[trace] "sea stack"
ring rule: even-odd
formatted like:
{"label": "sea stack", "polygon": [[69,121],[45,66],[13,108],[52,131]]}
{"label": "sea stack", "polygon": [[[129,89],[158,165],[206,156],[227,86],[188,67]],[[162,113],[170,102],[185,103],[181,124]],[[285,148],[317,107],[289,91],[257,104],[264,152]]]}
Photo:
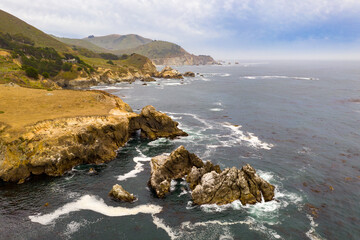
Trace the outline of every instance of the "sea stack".
{"label": "sea stack", "polygon": [[191,195],[194,203],[199,205],[206,204],[217,204],[221,205],[230,203],[236,200],[240,200],[243,205],[250,204],[254,204],[263,201],[271,201],[274,197],[274,191],[275,187],[258,176],[254,168],[247,164],[240,169],[235,167],[227,168],[222,171],[218,165],[214,165],[209,161],[205,163],[193,153],[189,153],[182,145],[168,156],[162,155],[152,158],[151,163],[151,176],[149,181],[149,185],[154,191],[158,197],[163,198],[170,190],[170,186],[171,180],[179,179],[185,177],[192,191]]}

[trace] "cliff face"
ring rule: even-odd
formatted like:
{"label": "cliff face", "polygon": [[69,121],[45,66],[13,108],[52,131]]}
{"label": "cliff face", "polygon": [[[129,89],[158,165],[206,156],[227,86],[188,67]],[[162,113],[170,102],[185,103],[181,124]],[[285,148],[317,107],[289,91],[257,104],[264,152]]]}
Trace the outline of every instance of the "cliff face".
{"label": "cliff face", "polygon": [[205,65],[209,65],[216,64],[216,62],[211,56],[201,55],[197,56],[192,54],[186,53],[184,55],[180,56],[164,58],[155,58],[151,59],[154,63],[156,65]]}
{"label": "cliff face", "polygon": [[[42,120],[35,123],[23,122],[16,122],[16,116],[12,117],[5,114],[11,115],[10,109],[1,108],[5,110],[4,117],[0,123],[0,180],[23,183],[29,176],[44,174],[51,176],[60,176],[77,165],[87,163],[93,163],[97,164],[110,161],[116,157],[116,150],[127,142],[132,133],[140,129],[143,137],[154,139],[161,137],[173,137],[187,135],[177,127],[177,123],[165,114],[156,111],[154,107],[150,106],[145,107],[141,114],[134,113],[128,105],[115,96],[97,91],[78,92],[77,91],[62,90],[54,93],[63,95],[68,92],[74,95],[84,95],[80,101],[85,101],[87,97],[96,101],[91,105],[102,104],[104,109],[113,107],[107,114],[90,116],[80,115],[83,106],[79,106],[79,115],[75,117],[61,117],[67,109],[52,113],[54,111],[52,106],[45,111],[49,117],[55,115],[55,119]],[[38,92],[42,93],[47,91],[24,89],[34,94]],[[63,102],[63,107],[67,104],[59,95],[58,100]],[[77,102],[69,101],[75,106],[66,106],[76,108]],[[19,106],[19,112],[23,108]],[[39,114],[43,113],[39,110]]]}

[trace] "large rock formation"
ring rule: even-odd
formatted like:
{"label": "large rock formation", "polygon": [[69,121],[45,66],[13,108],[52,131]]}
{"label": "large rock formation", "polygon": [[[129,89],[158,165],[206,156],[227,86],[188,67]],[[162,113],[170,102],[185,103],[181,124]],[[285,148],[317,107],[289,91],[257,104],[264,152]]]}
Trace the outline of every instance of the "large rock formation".
{"label": "large rock formation", "polygon": [[155,73],[155,77],[162,78],[168,78],[183,79],[183,78],[182,74],[178,71],[168,66],[165,66],[163,70],[162,71],[157,73],[156,75]]}
{"label": "large rock formation", "polygon": [[124,189],[121,185],[115,184],[112,188],[110,192],[109,193],[110,196],[115,198],[121,201],[130,202],[135,201],[133,200],[137,200],[136,199],[133,194],[131,194],[125,190]]}
{"label": "large rock formation", "polygon": [[251,166],[247,164],[240,170],[234,167],[226,169],[220,173],[217,173],[213,171],[207,173],[202,176],[199,184],[192,190],[192,197],[195,204],[225,204],[230,203],[236,200],[240,200],[243,205],[250,204],[254,204],[257,202],[261,202],[263,197],[265,201],[269,201],[273,199],[274,195],[274,186],[259,177]]}
{"label": "large rock formation", "polygon": [[188,134],[178,128],[178,123],[174,121],[167,115],[156,110],[153,106],[150,105],[143,108],[140,114],[132,118],[130,124],[130,128],[136,130],[141,128],[141,138],[147,138],[153,140],[160,137],[173,138],[179,136],[186,136]]}
{"label": "large rock formation", "polygon": [[160,156],[154,157],[151,161],[151,177],[149,183],[150,187],[154,190],[158,197],[164,197],[170,190],[170,184],[171,180],[185,177],[192,192],[192,196],[194,203],[199,205],[204,204],[225,204],[230,203],[236,200],[240,200],[243,205],[250,204],[254,204],[262,201],[262,197],[266,201],[272,200],[274,196],[274,186],[264,180],[257,175],[255,169],[248,164],[239,169],[235,168],[228,168],[223,171],[220,170],[219,166],[215,166],[209,161],[204,164],[197,156],[188,152],[182,145],[168,156]]}
{"label": "large rock formation", "polygon": [[169,156],[165,155],[162,155],[152,158],[150,163],[151,167],[151,177],[149,181],[149,184],[156,193],[157,197],[164,197],[166,193],[170,192],[170,184],[171,180],[175,179],[179,179],[184,177],[190,172],[192,167],[195,166],[200,168],[204,166],[204,163],[194,154],[190,153],[181,145],[179,148],[172,152]]}
{"label": "large rock formation", "polygon": [[[143,137],[147,137],[153,140],[159,137],[173,137],[186,135],[186,133],[177,128],[178,124],[165,114],[156,111],[154,107],[150,106],[145,107],[141,114],[134,113],[129,106],[119,98],[103,92],[97,91],[79,92],[75,91],[59,90],[61,91],[47,94],[55,95],[50,97],[60,96],[66,93],[85,96],[78,101],[85,100],[86,95],[95,104],[108,103],[110,111],[107,115],[89,116],[63,117],[46,120],[41,120],[34,124],[26,122],[24,127],[20,126],[16,128],[11,117],[11,112],[4,114],[3,121],[9,118],[7,122],[0,122],[0,179],[12,182],[22,182],[31,175],[45,174],[51,176],[59,176],[70,170],[75,166],[81,164],[93,163],[97,164],[110,161],[116,157],[116,150],[127,142],[132,133],[140,129]],[[66,107],[71,108],[71,106],[66,106],[63,98],[59,98],[62,111],[52,112],[52,106],[43,113],[51,112],[43,118],[54,116],[68,116]],[[23,91],[32,94],[39,92],[43,95],[47,91],[24,89]],[[37,116],[33,111],[27,114],[32,118]],[[21,104],[16,109],[21,112]],[[70,114],[81,114],[81,105],[78,113]],[[27,116],[22,116],[25,121]]]}

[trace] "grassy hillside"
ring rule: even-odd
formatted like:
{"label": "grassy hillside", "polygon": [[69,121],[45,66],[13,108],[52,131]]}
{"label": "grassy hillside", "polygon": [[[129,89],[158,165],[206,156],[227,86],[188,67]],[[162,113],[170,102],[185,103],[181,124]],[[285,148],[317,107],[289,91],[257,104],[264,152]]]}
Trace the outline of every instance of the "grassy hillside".
{"label": "grassy hillside", "polygon": [[134,34],[124,35],[111,34],[113,35],[111,35],[96,37],[90,36],[86,38],[82,39],[101,47],[110,50],[123,50],[137,47],[143,45],[152,41],[153,40],[149,39]]}
{"label": "grassy hillside", "polygon": [[163,41],[153,41],[151,42],[146,44],[135,48],[124,50],[126,51],[116,51],[117,54],[126,53],[132,53],[132,52],[143,55],[151,59],[162,58],[169,58],[173,57],[182,56],[187,53],[185,50],[178,45],[169,42]]}
{"label": "grassy hillside", "polygon": [[92,51],[96,53],[102,53],[111,52],[110,50],[100,47],[90,42],[83,39],[77,39],[65,38],[53,36],[56,39],[70,46],[74,46],[78,47],[85,48]]}
{"label": "grassy hillside", "polygon": [[4,11],[0,10],[0,32],[7,33],[13,35],[17,34],[21,34],[33,40],[36,46],[43,47],[51,47],[61,52],[67,52],[71,49],[67,45],[55,39],[43,32],[30,25],[14,16]]}

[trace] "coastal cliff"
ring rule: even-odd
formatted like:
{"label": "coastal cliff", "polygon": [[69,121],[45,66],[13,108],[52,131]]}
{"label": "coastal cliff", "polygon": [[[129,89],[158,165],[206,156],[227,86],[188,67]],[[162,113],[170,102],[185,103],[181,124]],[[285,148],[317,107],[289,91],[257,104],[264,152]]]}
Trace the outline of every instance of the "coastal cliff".
{"label": "coastal cliff", "polygon": [[[140,130],[143,138],[155,139],[159,137],[173,137],[186,135],[186,133],[177,128],[177,123],[165,114],[156,111],[154,107],[150,106],[145,107],[140,114],[134,113],[129,105],[125,103],[119,98],[101,91],[82,91],[60,90],[50,92],[36,89],[29,89],[0,85],[0,100],[7,99],[7,101],[0,101],[0,108],[2,112],[0,119],[0,178],[4,181],[23,183],[29,176],[44,174],[51,176],[60,176],[78,164],[93,163],[98,164],[113,160],[116,156],[116,150],[125,144],[136,130]],[[12,108],[16,103],[17,109]]]}
{"label": "coastal cliff", "polygon": [[178,56],[161,58],[154,58],[150,59],[154,62],[155,65],[173,65],[177,66],[188,65],[213,65],[218,63],[210,56],[205,55],[201,55],[197,56],[192,54],[186,53],[185,52],[182,56]]}

